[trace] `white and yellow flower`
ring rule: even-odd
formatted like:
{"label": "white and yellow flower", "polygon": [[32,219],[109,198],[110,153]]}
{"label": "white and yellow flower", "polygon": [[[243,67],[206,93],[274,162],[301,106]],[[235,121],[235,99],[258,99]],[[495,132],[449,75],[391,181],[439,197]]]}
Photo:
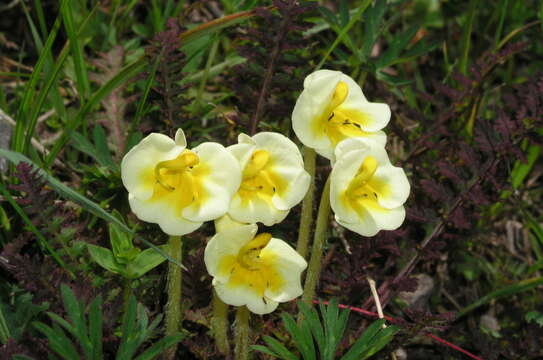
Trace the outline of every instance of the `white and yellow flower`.
{"label": "white and yellow flower", "polygon": [[343,226],[364,236],[374,236],[379,230],[395,230],[403,223],[405,216],[405,210],[403,206],[410,192],[410,185],[402,168],[392,166],[385,150],[382,145],[371,140],[362,138],[352,138],[340,142],[335,150],[336,162],[331,173],[330,195],[331,207],[335,214],[336,221]]}
{"label": "white and yellow flower", "polygon": [[149,135],[127,153],[121,163],[122,180],[129,193],[129,202],[132,210],[140,220],[158,224],[164,232],[170,235],[184,235],[197,229],[204,221],[213,220],[223,215],[227,212],[232,196],[240,186],[241,172],[238,161],[220,144],[211,142],[203,143],[191,150],[186,147],[187,143],[183,131],[179,128],[174,140],[163,134],[153,133]]}
{"label": "white and yellow flower", "polygon": [[310,182],[310,176],[304,169],[302,157],[296,145],[289,139],[283,135],[271,132],[262,132],[250,137],[242,133],[238,137],[238,143],[227,148],[239,161],[242,172],[242,182],[230,205],[229,214],[236,222],[251,223],[261,222],[268,226],[281,222],[287,215],[290,209],[300,202],[307,192]]}
{"label": "white and yellow flower", "polygon": [[218,296],[224,303],[235,306],[245,306],[255,314],[265,314],[274,311],[280,302],[289,301],[301,295],[303,291],[300,282],[301,273],[307,266],[306,261],[291,247],[285,242],[266,233],[256,235],[258,228],[255,224],[231,227],[216,234],[209,242],[206,247],[204,257],[207,270],[213,278],[213,285]]}
{"label": "white and yellow flower", "polygon": [[333,160],[334,149],[339,142],[347,138],[356,137],[369,138],[385,146],[386,136],[382,129],[388,124],[391,114],[389,106],[383,103],[371,103],[365,97],[360,87],[353,79],[339,71],[319,70],[305,77],[304,88],[297,101],[292,114],[292,125],[297,136],[304,145],[315,149],[318,153],[327,158]]}

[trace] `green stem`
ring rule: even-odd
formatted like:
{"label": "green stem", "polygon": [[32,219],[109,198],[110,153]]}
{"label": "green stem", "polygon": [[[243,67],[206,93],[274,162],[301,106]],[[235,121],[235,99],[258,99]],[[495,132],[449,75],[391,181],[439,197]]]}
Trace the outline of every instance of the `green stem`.
{"label": "green stem", "polygon": [[211,325],[216,345],[220,353],[228,357],[230,351],[230,347],[227,334],[228,326],[228,305],[223,302],[218,296],[214,290],[213,293],[213,316],[211,320]]}
{"label": "green stem", "polygon": [[249,320],[250,314],[246,306],[243,306],[238,308],[236,315],[236,322],[235,345],[235,360],[248,360],[249,356]]}
{"label": "green stem", "polygon": [[311,252],[311,256],[305,282],[304,287],[304,292],[302,297],[302,301],[309,305],[314,298],[316,286],[320,273],[322,256],[327,233],[330,211],[330,175],[327,180],[321,196],[314,238]]}
{"label": "green stem", "polygon": [[[177,334],[179,330],[181,319],[181,294],[182,270],[179,266],[172,262],[169,262],[168,281],[167,287],[168,297],[168,301],[166,305],[166,330],[165,332],[167,336]],[[182,242],[180,236],[170,236],[168,246],[169,244],[169,255],[175,260],[180,263],[182,260]],[[175,345],[169,349],[168,349],[166,357],[168,359],[173,359],[177,346]]]}
{"label": "green stem", "polygon": [[311,148],[303,146],[303,153],[305,168],[311,178],[309,188],[305,196],[303,201],[298,235],[297,248],[298,253],[303,257],[306,258],[309,239],[313,222],[313,208],[315,184],[315,173],[316,155],[315,151]]}

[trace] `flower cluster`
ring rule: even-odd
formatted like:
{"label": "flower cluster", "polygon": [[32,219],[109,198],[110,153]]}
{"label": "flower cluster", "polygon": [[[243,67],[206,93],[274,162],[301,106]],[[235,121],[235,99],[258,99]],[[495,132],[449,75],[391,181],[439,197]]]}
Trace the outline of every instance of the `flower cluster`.
{"label": "flower cluster", "polygon": [[129,204],[135,215],[143,221],[157,223],[164,232],[173,236],[185,235],[198,229],[204,222],[224,218],[221,223],[229,222],[227,226],[217,226],[217,233],[209,242],[205,251],[205,264],[213,278],[217,294],[225,303],[238,306],[245,305],[253,312],[263,314],[274,310],[280,302],[289,301],[301,294],[300,275],[307,265],[304,259],[284,241],[265,233],[257,235],[257,222],[270,226],[282,221],[293,207],[302,200],[309,187],[310,178],[304,167],[302,157],[296,145],[286,137],[278,133],[263,132],[250,137],[244,134],[239,134],[238,143],[228,147],[212,142],[205,142],[189,150],[184,133],[180,128],[173,139],[158,133],[151,133],[126,154],[121,163],[122,181],[129,193]]}
{"label": "flower cluster", "polygon": [[365,97],[359,85],[352,79],[339,71],[319,70],[309,75],[304,82],[304,89],[298,99],[292,115],[292,122],[295,133],[305,146],[314,148],[316,152],[331,160],[333,166],[330,181],[330,202],[337,222],[343,226],[364,236],[374,236],[380,230],[395,230],[401,225],[405,217],[404,204],[409,194],[410,186],[403,169],[392,166],[385,150],[386,136],[382,129],[388,124],[391,114],[389,105],[381,103],[371,103]]}
{"label": "flower cluster", "polygon": [[[204,260],[217,294],[227,304],[246,307],[256,314],[271,313],[279,303],[291,300],[301,295],[300,276],[307,266],[306,260],[285,242],[267,233],[257,234],[259,222],[269,226],[281,222],[304,197],[310,185],[310,176],[304,169],[303,159],[296,145],[284,135],[264,131],[253,136],[239,134],[237,143],[226,148],[219,143],[206,142],[188,150],[184,132],[179,128],[174,139],[153,132],[128,152],[121,164],[123,182],[128,191],[130,207],[140,220],[158,224],[165,233],[176,237],[193,232],[206,221],[215,220],[216,233],[206,246]],[[390,110],[387,104],[368,102],[355,80],[338,71],[320,70],[308,76],[304,82],[304,88],[293,110],[292,121],[295,133],[304,144],[332,161],[333,167],[330,177],[330,203],[338,223],[364,236],[373,236],[380,230],[393,230],[401,225],[405,217],[404,203],[409,195],[410,186],[403,169],[392,166],[385,150],[386,136],[382,130],[390,120]]]}

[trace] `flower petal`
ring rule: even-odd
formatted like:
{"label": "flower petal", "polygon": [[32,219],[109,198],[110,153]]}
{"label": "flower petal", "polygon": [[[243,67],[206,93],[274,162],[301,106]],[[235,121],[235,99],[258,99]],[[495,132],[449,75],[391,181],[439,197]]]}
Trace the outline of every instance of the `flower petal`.
{"label": "flower petal", "polygon": [[265,226],[270,226],[283,221],[290,211],[287,210],[280,210],[275,207],[271,201],[271,199],[267,199],[260,196],[258,194],[250,198],[243,198],[237,193],[232,199],[228,213],[235,221],[247,223],[251,223],[262,222]]}
{"label": "flower petal", "polygon": [[188,206],[183,211],[183,216],[192,221],[204,221],[213,220],[225,214],[228,210],[232,196],[238,189],[241,181],[241,170],[238,162],[235,157],[231,154],[221,145],[217,143],[208,142],[202,144],[191,150],[199,157],[201,166],[207,166],[207,174],[203,175],[201,180],[206,193],[204,201],[195,202]]}
{"label": "flower petal", "polygon": [[307,146],[313,148],[325,149],[331,147],[332,143],[324,131],[320,123],[322,115],[329,104],[334,93],[336,86],[342,77],[342,73],[338,71],[324,70],[320,70],[308,75],[304,81],[304,89],[297,100],[292,115],[292,125],[295,133],[302,143]]}
{"label": "flower petal", "polygon": [[277,133],[269,132],[262,132],[257,134],[253,137],[257,148],[267,151],[270,155],[270,162],[269,171],[273,173],[283,185],[279,188],[272,198],[273,205],[280,210],[288,210],[300,202],[303,198],[309,187],[310,179],[309,174],[305,171],[302,156],[297,146],[289,139],[285,136]]}
{"label": "flower petal", "polygon": [[176,131],[175,138],[174,136],[176,144],[185,148],[187,145],[186,137],[185,136],[184,131],[180,128]]}
{"label": "flower petal", "polygon": [[172,139],[165,135],[157,133],[151,133],[129,151],[124,157],[121,163],[121,175],[123,183],[129,193],[141,200],[147,200],[153,195],[153,191],[156,181],[154,173],[154,168],[159,162],[176,158],[185,148],[176,144]]}
{"label": "flower petal", "polygon": [[251,312],[261,315],[273,312],[278,307],[278,303],[272,300],[260,296],[247,286],[238,286],[232,287],[218,281],[213,280],[213,284],[220,299],[227,304],[235,306],[241,306],[246,305]]}
{"label": "flower petal", "polygon": [[260,254],[261,258],[272,257],[275,271],[278,272],[284,282],[283,286],[278,289],[273,290],[270,288],[266,289],[265,296],[270,299],[279,302],[289,301],[301,295],[303,291],[300,278],[301,274],[307,267],[307,263],[303,257],[299,254],[289,245],[283,240],[272,238],[268,244]]}
{"label": "flower petal", "polygon": [[215,228],[215,232],[218,233],[226,230],[244,225],[248,225],[245,223],[238,222],[234,220],[227,214],[225,214],[225,215],[219,218],[214,221]]}
{"label": "flower petal", "polygon": [[229,269],[222,272],[220,270],[221,261],[227,256],[236,256],[242,247],[253,239],[258,229],[257,225],[253,224],[248,225],[243,225],[227,229],[218,233],[211,238],[205,249],[204,256],[204,260],[207,270],[210,275],[223,282],[226,282],[230,276]]}
{"label": "flower petal", "polygon": [[178,236],[187,234],[192,232],[199,228],[203,223],[190,221],[175,213],[177,212],[169,201],[159,201],[141,200],[135,197],[133,194],[129,193],[129,202],[132,212],[141,220],[152,223],[157,223],[164,232],[170,235]]}
{"label": "flower petal", "polygon": [[[335,164],[332,169],[330,182],[330,204],[332,209],[336,215],[336,219],[343,221],[341,222],[355,223],[359,221],[359,217],[356,211],[350,205],[345,197],[345,193],[351,182],[356,175],[365,158],[364,148],[370,149],[354,139],[347,139],[340,143],[336,149],[336,153],[341,155]],[[349,145],[365,146],[354,150]]]}
{"label": "flower petal", "polygon": [[370,184],[375,190],[378,196],[378,201],[381,206],[388,209],[399,207],[405,203],[410,193],[410,185],[403,169],[389,165],[379,166],[370,182]]}

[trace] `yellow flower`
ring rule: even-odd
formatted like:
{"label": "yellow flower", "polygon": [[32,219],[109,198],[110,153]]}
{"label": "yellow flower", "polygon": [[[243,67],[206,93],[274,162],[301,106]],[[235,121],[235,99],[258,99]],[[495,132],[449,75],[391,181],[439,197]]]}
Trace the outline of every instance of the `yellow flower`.
{"label": "yellow flower", "polygon": [[281,134],[270,132],[262,132],[250,137],[242,133],[238,137],[238,144],[230,146],[226,149],[238,159],[242,172],[242,182],[230,205],[229,214],[236,222],[251,223],[261,222],[268,226],[281,222],[287,215],[290,209],[300,202],[307,192],[310,181],[310,176],[304,169],[302,157],[296,145],[289,139]]}
{"label": "yellow flower", "polygon": [[391,114],[389,106],[383,103],[370,103],[365,97],[359,85],[350,77],[338,71],[324,70],[319,70],[307,76],[304,82],[304,89],[300,95],[293,111],[292,118],[293,128],[297,136],[303,144],[314,149],[320,154],[328,159],[333,160],[334,149],[338,143],[347,138],[358,137],[369,138],[385,146],[386,136],[382,130],[389,122]]}
{"label": "yellow flower", "polygon": [[301,295],[303,291],[300,282],[301,272],[307,267],[307,263],[295,250],[282,240],[274,238],[269,234],[263,233],[256,236],[258,228],[255,224],[231,227],[216,234],[206,246],[204,258],[207,270],[213,278],[213,284],[217,294],[224,303],[236,306],[246,305],[249,310],[257,314],[265,314],[274,311],[280,302],[289,301]]}
{"label": "yellow flower", "polygon": [[335,214],[336,221],[343,226],[364,236],[374,236],[380,230],[395,230],[403,223],[405,216],[405,210],[403,206],[410,192],[410,186],[407,178],[402,168],[392,166],[385,150],[381,145],[368,139],[360,138],[343,140],[335,149],[336,162],[333,167],[331,174],[330,194],[331,206]]}
{"label": "yellow flower", "polygon": [[241,180],[241,172],[238,161],[220,144],[209,142],[203,143],[191,150],[186,148],[186,141],[183,131],[179,128],[174,140],[162,134],[154,133],[149,135],[127,153],[121,163],[122,180],[129,193],[129,202],[132,210],[140,220],[158,224],[164,232],[170,235],[184,235],[197,229],[204,221],[213,220],[225,214],[228,209],[232,196],[238,188]]}

